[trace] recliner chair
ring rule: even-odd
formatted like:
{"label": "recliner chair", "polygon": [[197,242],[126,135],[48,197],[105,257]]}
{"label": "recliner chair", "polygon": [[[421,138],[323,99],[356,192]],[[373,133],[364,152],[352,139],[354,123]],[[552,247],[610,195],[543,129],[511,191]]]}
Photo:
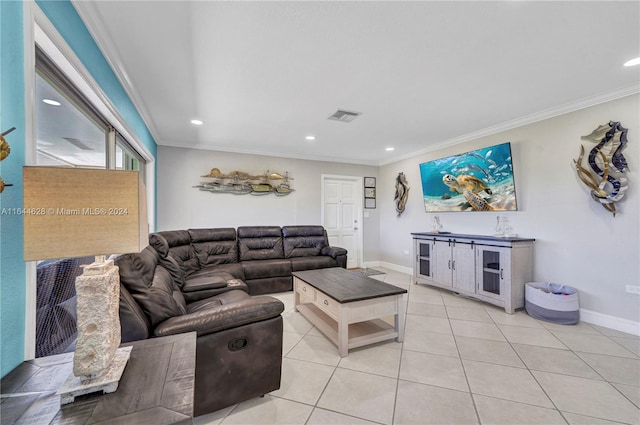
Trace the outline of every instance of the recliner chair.
{"label": "recliner chair", "polygon": [[120,269],[121,288],[120,301],[120,316],[123,342],[193,331],[197,332],[194,408],[194,415],[199,416],[274,391],[280,387],[282,356],[282,341],[283,333],[281,312],[284,308],[283,303],[272,297],[250,298],[246,284],[241,281],[232,281],[216,295],[187,303],[179,287],[168,270],[160,264],[160,258],[156,250],[149,246],[138,253],[125,254],[116,258],[115,263]]}

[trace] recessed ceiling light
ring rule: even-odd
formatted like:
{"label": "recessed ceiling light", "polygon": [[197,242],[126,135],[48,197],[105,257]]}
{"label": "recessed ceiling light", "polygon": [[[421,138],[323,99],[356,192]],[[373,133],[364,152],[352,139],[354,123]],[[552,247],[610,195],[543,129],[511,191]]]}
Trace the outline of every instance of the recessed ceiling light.
{"label": "recessed ceiling light", "polygon": [[61,106],[61,103],[57,101],[50,99],[42,99],[43,102],[49,105],[54,106]]}
{"label": "recessed ceiling light", "polygon": [[391,151],[394,151],[395,148],[393,147],[388,147],[384,149],[389,152]]}
{"label": "recessed ceiling light", "polygon": [[624,66],[627,67],[638,65],[640,65],[640,57],[639,57],[632,59],[624,63]]}
{"label": "recessed ceiling light", "polygon": [[316,139],[316,137],[312,135],[308,135],[310,136],[306,136],[305,139],[309,141],[317,140]]}
{"label": "recessed ceiling light", "polygon": [[196,125],[203,125],[203,121],[196,119],[192,119],[190,122],[191,124]]}

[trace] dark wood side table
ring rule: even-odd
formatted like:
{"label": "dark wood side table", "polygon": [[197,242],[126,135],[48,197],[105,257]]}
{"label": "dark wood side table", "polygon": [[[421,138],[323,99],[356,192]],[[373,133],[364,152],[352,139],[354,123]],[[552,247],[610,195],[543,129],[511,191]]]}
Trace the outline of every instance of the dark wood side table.
{"label": "dark wood side table", "polygon": [[55,394],[73,369],[73,352],[25,361],[1,380],[1,391],[0,418],[2,424],[94,424],[98,423],[121,424],[192,424],[195,374],[196,332],[126,343],[134,347],[116,392],[108,394],[97,393],[79,397],[71,404],[60,406],[60,397]]}

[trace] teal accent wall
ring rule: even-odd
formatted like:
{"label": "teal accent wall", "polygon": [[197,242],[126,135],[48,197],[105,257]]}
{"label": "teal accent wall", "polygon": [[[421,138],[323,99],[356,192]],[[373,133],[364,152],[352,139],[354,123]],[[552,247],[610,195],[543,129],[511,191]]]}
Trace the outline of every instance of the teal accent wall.
{"label": "teal accent wall", "polygon": [[[26,299],[26,267],[23,258],[23,221],[21,215],[12,213],[22,208],[22,168],[25,164],[25,103],[23,9],[23,1],[0,0],[0,132],[12,127],[18,129],[5,137],[12,149],[9,157],[0,163],[0,175],[5,181],[15,186],[5,188],[0,197],[0,212],[4,212],[0,218],[0,376],[4,376],[24,360]],[[38,5],[82,62],[122,116],[151,153],[155,160],[157,153],[157,145],[145,123],[73,7],[69,1],[50,1],[38,0]]]}
{"label": "teal accent wall", "polygon": [[23,260],[23,223],[22,216],[15,213],[22,205],[22,167],[25,162],[25,124],[23,30],[23,3],[19,1],[0,1],[0,132],[4,132],[13,126],[17,129],[4,137],[11,147],[11,154],[0,163],[0,175],[6,183],[10,183],[15,186],[6,187],[0,195],[0,365],[2,377],[23,361],[25,340],[25,295],[26,269]]}

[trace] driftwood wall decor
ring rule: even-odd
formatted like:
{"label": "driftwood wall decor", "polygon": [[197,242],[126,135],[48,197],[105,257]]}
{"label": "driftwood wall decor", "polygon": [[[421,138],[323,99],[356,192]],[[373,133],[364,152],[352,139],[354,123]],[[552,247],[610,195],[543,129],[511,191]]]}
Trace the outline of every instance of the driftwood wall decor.
{"label": "driftwood wall decor", "polygon": [[258,175],[250,175],[249,173],[238,171],[233,171],[227,174],[222,173],[217,167],[210,170],[209,174],[200,176],[207,179],[194,187],[200,190],[215,193],[228,193],[240,195],[242,194],[261,195],[275,194],[277,196],[284,196],[288,195],[294,191],[290,185],[291,178],[286,171],[284,175],[277,173],[272,173],[267,170],[264,174]]}

